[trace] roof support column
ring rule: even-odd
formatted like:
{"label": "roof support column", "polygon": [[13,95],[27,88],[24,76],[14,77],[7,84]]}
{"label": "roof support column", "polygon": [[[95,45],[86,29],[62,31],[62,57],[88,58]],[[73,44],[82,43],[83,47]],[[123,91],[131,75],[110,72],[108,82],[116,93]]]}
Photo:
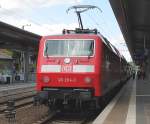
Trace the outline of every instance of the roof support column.
{"label": "roof support column", "polygon": [[25,58],[24,63],[25,61],[24,66],[24,81],[25,83],[28,82],[29,72],[29,51],[28,50],[24,52],[24,60]]}

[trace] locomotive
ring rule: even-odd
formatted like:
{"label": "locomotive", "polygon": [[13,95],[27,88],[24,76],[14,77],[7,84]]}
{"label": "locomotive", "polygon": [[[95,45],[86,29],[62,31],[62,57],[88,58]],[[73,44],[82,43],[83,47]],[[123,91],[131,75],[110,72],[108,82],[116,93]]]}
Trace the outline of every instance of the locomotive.
{"label": "locomotive", "polygon": [[67,105],[74,102],[75,106],[81,106],[87,102],[94,103],[96,107],[99,107],[99,100],[106,95],[114,88],[127,78],[126,69],[127,63],[123,56],[119,52],[112,44],[95,29],[94,30],[78,28],[74,30],[63,30],[63,34],[61,35],[45,36],[41,38],[39,48],[37,67],[37,90],[42,91],[41,96],[50,106],[56,104],[63,105]]}

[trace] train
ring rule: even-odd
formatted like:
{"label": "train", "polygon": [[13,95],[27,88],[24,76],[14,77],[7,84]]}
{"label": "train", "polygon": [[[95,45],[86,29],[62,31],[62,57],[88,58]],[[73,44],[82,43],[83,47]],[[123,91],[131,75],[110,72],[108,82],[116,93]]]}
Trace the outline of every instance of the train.
{"label": "train", "polygon": [[62,35],[43,36],[40,41],[39,48],[37,66],[37,82],[36,89],[41,93],[40,98],[47,102],[50,107],[55,105],[61,107],[59,106],[67,105],[71,104],[71,106],[80,107],[86,103],[93,104],[98,108],[100,104],[101,99],[107,95],[112,89],[116,87],[123,82],[129,77],[128,72],[128,64],[124,57],[120,53],[110,42],[95,29],[91,30],[92,29],[80,29],[78,28],[74,30],[70,30],[64,29]]}

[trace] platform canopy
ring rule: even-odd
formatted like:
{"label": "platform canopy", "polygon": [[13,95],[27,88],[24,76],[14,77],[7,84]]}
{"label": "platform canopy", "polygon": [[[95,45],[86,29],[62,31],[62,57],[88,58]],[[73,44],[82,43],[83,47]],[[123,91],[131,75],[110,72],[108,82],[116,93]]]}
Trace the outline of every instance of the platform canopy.
{"label": "platform canopy", "polygon": [[28,48],[35,49],[33,48],[38,48],[39,41],[41,37],[41,36],[38,35],[24,30],[13,26],[0,21],[0,48],[15,49],[19,50],[23,50]]}
{"label": "platform canopy", "polygon": [[142,54],[144,54],[145,49],[150,50],[150,0],[109,0],[115,15],[119,24],[121,30],[123,34],[128,47],[132,57],[135,60],[138,56],[142,56]]}

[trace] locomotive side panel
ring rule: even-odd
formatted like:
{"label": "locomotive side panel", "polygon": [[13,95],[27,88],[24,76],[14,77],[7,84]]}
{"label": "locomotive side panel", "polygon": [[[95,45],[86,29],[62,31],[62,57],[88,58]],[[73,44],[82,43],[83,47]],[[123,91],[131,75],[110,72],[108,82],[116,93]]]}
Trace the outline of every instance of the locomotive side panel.
{"label": "locomotive side panel", "polygon": [[95,89],[95,96],[99,97],[102,96],[102,75],[103,77],[102,68],[102,62],[103,64],[102,57],[103,53],[103,49],[102,45],[103,47],[102,39],[98,36],[96,40],[95,39],[96,43],[96,52],[95,61],[96,73],[95,74],[96,78],[94,79],[97,79],[97,83],[96,81],[94,85]]}
{"label": "locomotive side panel", "polygon": [[44,44],[43,46],[44,43],[43,43],[45,39],[45,37],[43,37],[40,39],[39,48],[38,56],[37,63],[37,67],[36,80],[37,86],[36,84],[36,89],[37,91],[41,91],[42,89],[41,90],[41,85],[40,72],[41,67],[42,63],[42,52],[44,48]]}

